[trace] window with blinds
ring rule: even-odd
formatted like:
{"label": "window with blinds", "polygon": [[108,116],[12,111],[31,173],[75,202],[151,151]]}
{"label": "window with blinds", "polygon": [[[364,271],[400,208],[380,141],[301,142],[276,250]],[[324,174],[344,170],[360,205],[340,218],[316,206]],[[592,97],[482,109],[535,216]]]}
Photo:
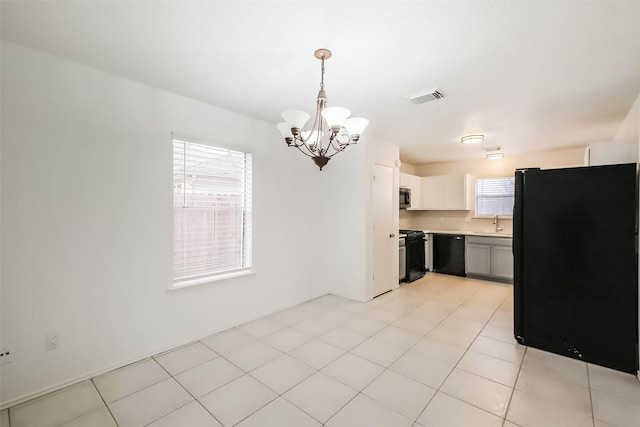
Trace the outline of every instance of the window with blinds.
{"label": "window with blinds", "polygon": [[500,177],[498,178],[486,178],[476,179],[475,215],[479,216],[486,215],[513,215],[514,199],[514,189],[515,191],[514,177]]}
{"label": "window with blinds", "polygon": [[174,256],[173,275],[174,283],[247,270],[251,267],[252,195],[252,156],[248,153],[173,139],[173,156]]}

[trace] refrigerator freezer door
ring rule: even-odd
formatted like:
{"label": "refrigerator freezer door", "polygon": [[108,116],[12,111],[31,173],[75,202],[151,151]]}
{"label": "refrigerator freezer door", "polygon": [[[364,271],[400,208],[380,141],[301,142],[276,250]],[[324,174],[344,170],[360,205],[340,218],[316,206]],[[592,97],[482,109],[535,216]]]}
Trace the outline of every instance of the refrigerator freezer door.
{"label": "refrigerator freezer door", "polygon": [[630,373],[636,373],[638,366],[638,302],[635,205],[636,201],[636,165],[622,165],[546,170],[525,170],[516,172],[516,193],[514,214],[514,332],[517,340],[523,344]]}

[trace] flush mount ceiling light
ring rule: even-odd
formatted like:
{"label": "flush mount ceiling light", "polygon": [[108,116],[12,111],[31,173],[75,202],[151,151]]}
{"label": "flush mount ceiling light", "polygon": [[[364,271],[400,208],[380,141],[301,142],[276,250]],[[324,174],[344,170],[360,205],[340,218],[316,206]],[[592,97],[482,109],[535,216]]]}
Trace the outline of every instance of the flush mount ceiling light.
{"label": "flush mount ceiling light", "polygon": [[461,143],[466,144],[474,144],[482,142],[484,139],[484,135],[476,134],[478,135],[471,135],[463,136],[461,139]]}
{"label": "flush mount ceiling light", "polygon": [[493,153],[487,153],[485,157],[490,160],[494,160],[501,159],[504,157],[504,153],[502,152],[495,152]]}
{"label": "flush mount ceiling light", "polygon": [[308,130],[302,129],[311,116],[307,113],[299,110],[287,110],[282,113],[285,122],[278,123],[277,127],[280,131],[288,146],[298,148],[302,153],[311,158],[321,170],[333,156],[342,151],[349,145],[357,143],[369,121],[363,118],[349,118],[351,113],[348,109],[341,107],[326,107],[327,99],[324,87],[324,62],[333,55],[328,49],[319,49],[314,52],[315,57],[321,60],[321,77],[320,88],[316,100],[316,111],[312,128]]}
{"label": "flush mount ceiling light", "polygon": [[504,158],[505,153],[500,151],[501,147],[491,147],[493,148],[489,148],[483,149],[486,151],[485,158],[491,160],[496,160]]}

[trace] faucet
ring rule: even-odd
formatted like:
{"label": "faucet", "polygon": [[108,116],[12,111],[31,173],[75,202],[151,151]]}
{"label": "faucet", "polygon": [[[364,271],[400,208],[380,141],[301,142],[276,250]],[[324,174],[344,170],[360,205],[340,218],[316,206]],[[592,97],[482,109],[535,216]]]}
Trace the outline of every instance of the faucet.
{"label": "faucet", "polygon": [[496,213],[496,215],[494,215],[494,219],[493,224],[495,224],[495,231],[496,233],[503,230],[503,227],[500,227],[499,224],[499,217]]}

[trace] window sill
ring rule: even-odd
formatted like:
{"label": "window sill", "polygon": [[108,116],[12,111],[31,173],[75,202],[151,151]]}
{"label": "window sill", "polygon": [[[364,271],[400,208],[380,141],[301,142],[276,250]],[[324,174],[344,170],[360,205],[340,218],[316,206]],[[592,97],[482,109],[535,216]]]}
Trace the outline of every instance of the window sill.
{"label": "window sill", "polygon": [[252,269],[246,269],[244,270],[239,270],[231,272],[208,276],[191,279],[182,280],[174,281],[168,288],[168,290],[177,290],[194,286],[202,285],[204,284],[221,281],[234,278],[246,276],[255,274]]}

